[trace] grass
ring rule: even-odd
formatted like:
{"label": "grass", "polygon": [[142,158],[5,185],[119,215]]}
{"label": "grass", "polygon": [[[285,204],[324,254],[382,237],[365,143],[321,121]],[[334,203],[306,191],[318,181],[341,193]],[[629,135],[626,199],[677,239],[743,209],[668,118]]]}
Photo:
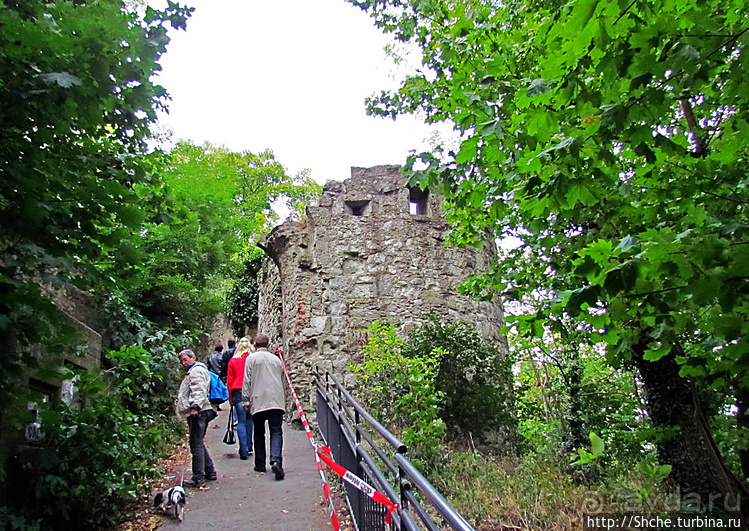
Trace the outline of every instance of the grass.
{"label": "grass", "polygon": [[447,455],[439,474],[433,474],[430,479],[436,487],[471,524],[478,531],[506,530],[514,528],[555,531],[582,530],[583,513],[588,512],[613,512],[642,507],[643,501],[660,506],[665,498],[665,487],[656,481],[651,481],[632,471],[617,473],[610,471],[607,479],[594,483],[583,484],[581,475],[568,473],[565,460],[557,454],[529,454],[523,457],[492,457],[468,450],[453,450]]}

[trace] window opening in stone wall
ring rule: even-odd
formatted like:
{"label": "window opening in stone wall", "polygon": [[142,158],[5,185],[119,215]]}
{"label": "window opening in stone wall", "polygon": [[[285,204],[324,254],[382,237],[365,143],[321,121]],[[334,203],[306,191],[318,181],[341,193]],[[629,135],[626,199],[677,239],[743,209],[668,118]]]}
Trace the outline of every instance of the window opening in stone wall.
{"label": "window opening in stone wall", "polygon": [[363,216],[368,213],[370,201],[368,200],[363,200],[361,201],[345,201],[346,206],[350,215],[357,216]]}
{"label": "window opening in stone wall", "polygon": [[421,190],[418,186],[408,187],[409,191],[409,213],[412,215],[427,215],[428,197],[428,190]]}
{"label": "window opening in stone wall", "polygon": [[31,379],[29,383],[29,389],[36,400],[30,399],[27,403],[27,408],[30,412],[33,420],[26,424],[24,431],[24,439],[26,443],[34,444],[42,442],[44,438],[41,413],[43,407],[48,406],[54,399],[59,390],[54,386],[37,380]]}

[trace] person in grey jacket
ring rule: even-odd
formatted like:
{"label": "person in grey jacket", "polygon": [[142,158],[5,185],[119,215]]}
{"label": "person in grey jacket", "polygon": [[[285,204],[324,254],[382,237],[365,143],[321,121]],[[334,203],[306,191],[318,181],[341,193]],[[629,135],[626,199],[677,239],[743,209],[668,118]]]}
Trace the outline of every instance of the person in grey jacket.
{"label": "person in grey jacket", "polygon": [[286,402],[284,379],[281,360],[268,350],[269,339],[266,335],[258,334],[253,342],[257,350],[248,356],[245,363],[245,372],[243,382],[242,397],[245,408],[252,417],[254,428],[255,472],[266,472],[266,458],[265,425],[267,421],[270,434],[270,464],[276,480],[283,480],[285,475],[282,464],[283,436],[282,426]]}
{"label": "person in grey jacket", "polygon": [[196,361],[196,356],[190,349],[181,351],[178,355],[180,362],[187,372],[179,388],[176,407],[178,417],[187,421],[189,429],[189,443],[192,456],[192,479],[184,482],[184,487],[197,488],[204,488],[207,480],[217,480],[217,475],[214,464],[204,442],[207,426],[217,415],[209,401],[210,376],[207,367],[202,363]]}

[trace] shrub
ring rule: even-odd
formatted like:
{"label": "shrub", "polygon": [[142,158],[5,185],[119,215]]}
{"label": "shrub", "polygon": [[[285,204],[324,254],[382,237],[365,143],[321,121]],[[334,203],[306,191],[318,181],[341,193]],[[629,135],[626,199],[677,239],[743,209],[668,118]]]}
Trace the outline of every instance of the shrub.
{"label": "shrub", "polygon": [[[15,508],[25,507],[26,523],[14,515],[17,529],[33,528],[36,524],[45,529],[92,529],[118,522],[120,503],[137,495],[145,485],[144,481],[157,475],[155,464],[171,442],[165,439],[163,425],[150,415],[133,412],[120,401],[116,394],[130,396],[143,390],[143,385],[131,378],[115,377],[98,369],[78,374],[75,378],[80,407],[70,406],[64,402],[45,408],[41,412],[44,437],[42,446],[20,457],[16,467],[18,477],[11,479],[16,488],[12,502]],[[145,355],[138,349],[125,349],[118,354],[121,358],[130,353],[134,359]]]}
{"label": "shrub", "polygon": [[388,428],[399,436],[408,447],[410,459],[425,472],[436,467],[443,450],[443,439],[445,432],[445,424],[439,416],[442,395],[435,387],[435,377],[438,371],[440,351],[420,358],[406,358],[400,352],[402,342],[395,333],[392,326],[381,322],[375,322],[366,330],[371,336],[364,348],[364,363],[352,366],[359,379],[362,401],[374,416],[380,419],[390,419]]}
{"label": "shrub", "polygon": [[440,406],[440,416],[450,429],[477,437],[479,443],[514,445],[517,429],[513,391],[511,361],[500,345],[488,343],[480,338],[472,327],[466,323],[444,324],[433,318],[411,334],[403,347],[403,355],[409,358],[426,358],[434,352],[439,352],[439,370],[435,379],[435,387],[444,397]]}
{"label": "shrub", "polygon": [[264,262],[264,255],[258,255],[246,261],[244,272],[236,280],[226,296],[226,306],[225,313],[235,334],[244,335],[246,328],[257,321],[258,315],[259,284],[257,278]]}

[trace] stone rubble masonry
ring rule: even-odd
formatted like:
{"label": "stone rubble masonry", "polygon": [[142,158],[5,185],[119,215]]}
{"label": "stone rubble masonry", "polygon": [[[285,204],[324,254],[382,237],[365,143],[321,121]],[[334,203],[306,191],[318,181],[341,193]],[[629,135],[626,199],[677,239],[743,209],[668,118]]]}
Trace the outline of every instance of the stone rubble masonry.
{"label": "stone rubble masonry", "polygon": [[472,323],[482,338],[506,346],[506,340],[498,334],[503,325],[503,311],[499,301],[478,301],[458,293],[458,285],[473,273],[488,269],[496,255],[495,243],[489,239],[480,249],[444,247],[448,227],[439,198],[435,193],[409,189],[399,166],[388,165],[369,168],[352,168],[351,177],[343,182],[330,181],[326,183],[317,205],[308,207],[306,219],[301,222],[284,222],[263,237],[259,245],[271,257],[261,278],[258,331],[269,335],[273,345],[283,347],[300,399],[312,405],[312,378],[315,365],[336,374],[348,388],[352,382],[347,363],[359,360],[359,354],[367,339],[364,329],[378,319],[394,324],[402,337],[425,321],[432,311],[447,322],[463,321]]}

